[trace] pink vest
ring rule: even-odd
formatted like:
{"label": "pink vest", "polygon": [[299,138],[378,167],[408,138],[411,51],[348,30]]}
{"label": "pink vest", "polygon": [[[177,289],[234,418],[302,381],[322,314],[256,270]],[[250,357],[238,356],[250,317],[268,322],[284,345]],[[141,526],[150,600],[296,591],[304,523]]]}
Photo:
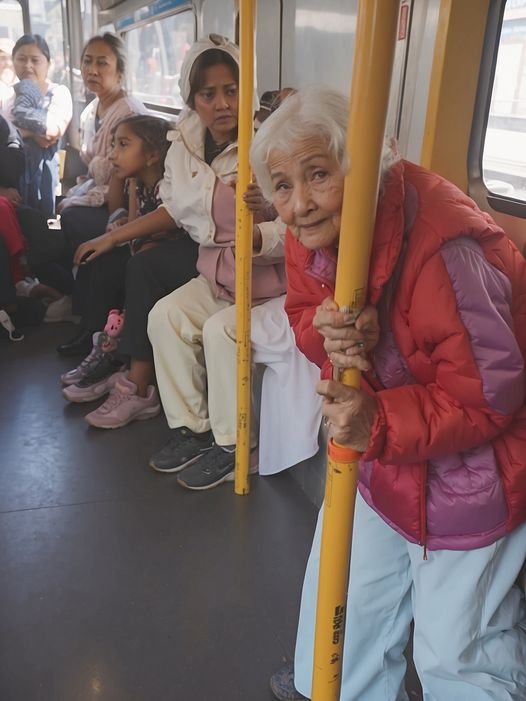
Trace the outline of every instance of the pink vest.
{"label": "pink vest", "polygon": [[[235,301],[235,191],[233,187],[225,184],[217,177],[215,185],[212,209],[212,215],[216,229],[214,240],[215,246],[200,246],[197,264],[197,269],[211,284],[217,297],[233,302]],[[253,259],[252,274],[252,304],[258,304],[285,293],[286,283],[284,261],[256,255]]]}

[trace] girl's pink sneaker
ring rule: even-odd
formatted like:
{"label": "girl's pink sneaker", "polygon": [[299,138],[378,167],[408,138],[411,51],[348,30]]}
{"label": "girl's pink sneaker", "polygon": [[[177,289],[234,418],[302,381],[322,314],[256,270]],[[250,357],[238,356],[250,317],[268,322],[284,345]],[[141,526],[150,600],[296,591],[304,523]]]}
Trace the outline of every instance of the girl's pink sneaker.
{"label": "girl's pink sneaker", "polygon": [[105,402],[97,409],[89,413],[85,418],[86,422],[90,425],[98,428],[113,429],[122,427],[135,420],[146,420],[157,416],[161,410],[160,402],[156,388],[152,385],[148,386],[147,397],[140,397],[137,393],[137,386],[122,373],[117,380]]}

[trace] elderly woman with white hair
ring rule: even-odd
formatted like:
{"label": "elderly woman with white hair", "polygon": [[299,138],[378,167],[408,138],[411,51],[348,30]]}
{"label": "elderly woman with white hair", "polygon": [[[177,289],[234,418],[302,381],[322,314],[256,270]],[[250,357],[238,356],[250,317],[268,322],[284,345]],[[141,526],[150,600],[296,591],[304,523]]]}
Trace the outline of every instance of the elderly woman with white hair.
{"label": "elderly woman with white hair", "polygon": [[[386,149],[374,232],[366,311],[356,319],[338,309],[333,299],[344,177],[349,159],[345,151],[348,102],[339,93],[325,88],[308,88],[291,97],[263,124],[252,145],[251,160],[259,184],[287,225],[286,260],[288,283],[286,307],[299,349],[322,368],[322,377],[332,378],[332,368],[359,367],[364,373],[359,391],[324,378],[316,388],[324,398],[324,412],[334,441],[363,453],[356,504],[345,639],[341,699],[347,701],[398,701],[409,698],[404,688],[405,661],[403,654],[414,617],[414,659],[426,699],[470,701],[526,699],[526,613],[523,593],[515,583],[526,555],[526,410],[524,403],[526,336],[526,263],[502,230],[461,191],[435,173],[399,159]],[[320,532],[318,524],[304,582],[294,667],[288,666],[273,676],[270,686],[279,700],[310,697]]]}

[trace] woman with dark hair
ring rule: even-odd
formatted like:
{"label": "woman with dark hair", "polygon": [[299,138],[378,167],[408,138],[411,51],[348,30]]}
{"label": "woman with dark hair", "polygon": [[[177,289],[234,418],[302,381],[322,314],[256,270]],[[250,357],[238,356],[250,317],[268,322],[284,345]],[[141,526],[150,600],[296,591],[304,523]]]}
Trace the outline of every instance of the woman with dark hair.
{"label": "woman with dark hair", "polygon": [[12,51],[13,65],[19,82],[14,85],[9,96],[2,104],[3,115],[18,127],[24,139],[26,156],[25,176],[20,180],[20,193],[24,204],[39,210],[47,217],[53,216],[55,211],[55,191],[59,181],[58,143],[68,127],[72,114],[72,100],[68,87],[49,81],[48,76],[50,61],[50,52],[46,40],[38,34],[33,35],[27,34],[18,39]]}
{"label": "woman with dark hair", "polygon": [[[97,96],[84,110],[80,118],[81,136],[81,158],[88,167],[87,175],[78,179],[77,185],[70,189],[58,208],[61,215],[61,225],[65,238],[66,249],[63,262],[67,266],[71,265],[74,252],[81,243],[105,231],[109,216],[108,199],[113,172],[109,156],[112,148],[112,132],[120,120],[134,114],[146,114],[146,109],[140,101],[126,93],[124,83],[127,61],[126,49],[121,39],[110,33],[91,37],[84,47],[81,58],[82,77],[87,90]],[[87,352],[91,346],[91,334],[81,327],[77,335],[58,347],[58,352],[67,355]],[[77,289],[78,285],[87,286],[81,275],[73,296],[73,313],[82,314],[82,290]]]}
{"label": "woman with dark hair", "polygon": [[109,33],[91,38],[84,47],[81,58],[82,77],[87,90],[97,96],[85,109],[80,118],[81,136],[81,158],[88,167],[87,176],[80,178],[78,184],[69,190],[59,206],[62,222],[62,227],[66,234],[71,256],[79,244],[96,234],[104,231],[108,219],[107,198],[113,172],[109,156],[112,146],[112,131],[120,120],[133,114],[146,114],[146,109],[140,101],[126,94],[124,82],[127,61],[125,45],[120,38]]}

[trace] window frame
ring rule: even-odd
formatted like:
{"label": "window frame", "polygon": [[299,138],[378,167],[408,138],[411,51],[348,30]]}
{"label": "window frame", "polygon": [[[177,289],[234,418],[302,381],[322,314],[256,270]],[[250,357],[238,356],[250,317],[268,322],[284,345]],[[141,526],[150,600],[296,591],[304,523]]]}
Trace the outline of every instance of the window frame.
{"label": "window frame", "polygon": [[22,12],[22,17],[23,33],[30,33],[31,28],[29,6],[29,0],[13,0],[11,1],[16,2],[20,5]]}
{"label": "window frame", "polygon": [[506,195],[497,194],[489,190],[484,182],[482,161],[489,119],[489,115],[502,30],[504,14],[507,0],[493,0],[490,4],[484,40],[475,105],[475,109],[468,152],[468,192],[479,203],[486,202],[493,210],[516,217],[526,219],[526,202]]}
{"label": "window frame", "polygon": [[[197,16],[193,2],[186,2],[158,14],[153,14],[135,21],[130,21],[132,18],[121,18],[115,22],[115,29],[125,43],[127,42],[126,36],[129,32],[152,24],[189,11],[192,13],[193,20],[194,36],[192,41],[195,42],[197,37]],[[178,115],[182,108],[173,107],[156,103],[151,101],[143,100],[143,104],[152,112],[164,115]]]}

